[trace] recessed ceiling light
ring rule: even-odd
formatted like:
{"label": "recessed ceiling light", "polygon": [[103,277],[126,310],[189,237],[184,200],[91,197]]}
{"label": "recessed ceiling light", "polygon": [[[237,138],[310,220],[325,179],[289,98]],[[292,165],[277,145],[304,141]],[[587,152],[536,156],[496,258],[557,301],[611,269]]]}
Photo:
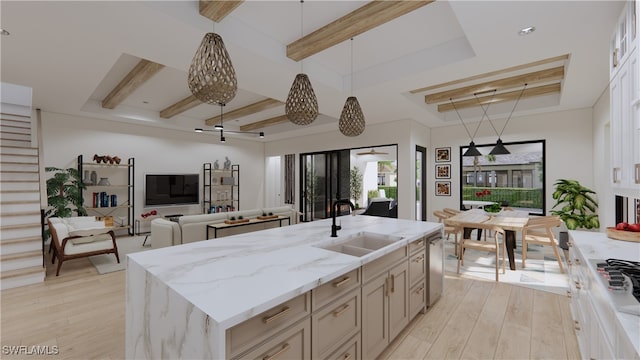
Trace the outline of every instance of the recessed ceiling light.
{"label": "recessed ceiling light", "polygon": [[529,26],[521,29],[518,34],[522,36],[528,35],[534,32],[537,29],[533,26]]}
{"label": "recessed ceiling light", "polygon": [[6,30],[4,29],[0,29],[0,32],[2,36],[7,36],[11,34]]}

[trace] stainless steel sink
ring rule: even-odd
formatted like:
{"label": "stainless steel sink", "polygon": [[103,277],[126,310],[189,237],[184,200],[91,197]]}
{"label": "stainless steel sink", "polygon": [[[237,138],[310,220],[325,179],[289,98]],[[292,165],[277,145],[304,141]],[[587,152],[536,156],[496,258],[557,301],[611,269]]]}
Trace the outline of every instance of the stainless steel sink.
{"label": "stainless steel sink", "polygon": [[316,247],[357,257],[361,257],[403,239],[399,236],[387,235],[363,231],[345,238],[320,245],[316,245]]}

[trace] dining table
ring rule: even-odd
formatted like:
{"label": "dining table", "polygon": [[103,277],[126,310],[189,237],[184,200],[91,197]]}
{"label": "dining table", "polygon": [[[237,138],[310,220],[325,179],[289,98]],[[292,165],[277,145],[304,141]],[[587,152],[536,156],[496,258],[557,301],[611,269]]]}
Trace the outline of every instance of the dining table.
{"label": "dining table", "polygon": [[505,242],[509,263],[509,269],[515,270],[514,250],[516,247],[516,232],[521,232],[527,224],[529,217],[528,212],[516,210],[502,210],[496,214],[491,214],[481,209],[473,209],[464,211],[443,220],[446,225],[463,228],[463,239],[470,239],[470,234],[473,229],[490,229],[494,227],[499,227],[505,231]]}

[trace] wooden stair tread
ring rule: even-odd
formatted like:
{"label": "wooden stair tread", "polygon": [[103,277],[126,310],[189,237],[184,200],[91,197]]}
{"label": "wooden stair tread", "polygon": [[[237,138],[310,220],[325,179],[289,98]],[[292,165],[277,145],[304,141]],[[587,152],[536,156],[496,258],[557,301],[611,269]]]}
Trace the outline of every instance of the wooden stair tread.
{"label": "wooden stair tread", "polygon": [[[21,149],[21,150],[25,149],[38,150],[38,148],[36,147],[14,146],[16,145],[0,145],[0,149]],[[5,151],[2,152],[5,153]]]}
{"label": "wooden stair tread", "polygon": [[38,203],[41,201],[39,200],[23,200],[5,201],[1,201],[0,199],[0,204],[5,205],[14,205],[27,204]]}
{"label": "wooden stair tread", "polygon": [[[39,183],[39,180],[8,180],[0,179],[0,183],[4,182],[9,183]],[[0,172],[1,174],[1,170]]]}
{"label": "wooden stair tread", "polygon": [[37,190],[29,190],[25,189],[23,190],[0,190],[0,194],[12,194],[23,193],[27,194],[32,193],[38,193],[41,191]]}
{"label": "wooden stair tread", "polygon": [[[13,124],[8,124],[2,123],[0,126],[4,127],[8,127],[20,129],[31,129],[31,126],[21,126]],[[8,121],[14,121],[16,122],[30,125],[30,122],[21,121],[9,120],[5,120]]]}
{"label": "wooden stair tread", "polygon": [[[40,215],[40,212],[38,211],[31,211],[11,212],[6,212],[6,211],[1,214],[4,216],[25,216]],[[4,228],[4,226],[0,227],[3,228]]]}
{"label": "wooden stair tread", "polygon": [[27,237],[11,239],[3,239],[0,243],[2,245],[16,244],[23,243],[33,242],[35,241],[42,242],[42,238],[39,236],[33,236],[31,237]]}
{"label": "wooden stair tread", "polygon": [[34,174],[40,173],[37,171],[33,171],[15,170],[0,170],[0,173],[17,173]]}
{"label": "wooden stair tread", "polygon": [[[31,223],[27,224],[9,225],[6,225],[0,226],[0,230],[8,230],[23,229],[35,227],[41,227],[41,223]],[[33,213],[39,215],[41,214],[39,213]]]}
{"label": "wooden stair tread", "polygon": [[0,255],[0,261],[5,261],[22,259],[27,258],[37,257],[42,258],[42,251],[40,250],[33,250],[35,251],[30,251],[13,254],[6,254]]}
{"label": "wooden stair tread", "polygon": [[6,279],[10,278],[15,277],[30,275],[42,273],[45,273],[45,269],[41,266],[33,266],[35,267],[30,267],[26,268],[0,272],[0,279]]}

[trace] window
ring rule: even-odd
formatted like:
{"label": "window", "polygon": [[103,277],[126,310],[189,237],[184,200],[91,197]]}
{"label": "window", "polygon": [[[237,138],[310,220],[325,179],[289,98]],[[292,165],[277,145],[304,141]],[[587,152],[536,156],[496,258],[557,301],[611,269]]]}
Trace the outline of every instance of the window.
{"label": "window", "polygon": [[461,202],[462,208],[468,208],[464,201],[490,201],[514,208],[527,211],[532,214],[544,215],[545,203],[545,140],[505,143],[504,144],[511,153],[506,155],[489,155],[495,144],[477,145],[478,150],[484,155],[473,157],[465,157],[461,155],[467,150],[466,146],[460,147],[461,179]]}

